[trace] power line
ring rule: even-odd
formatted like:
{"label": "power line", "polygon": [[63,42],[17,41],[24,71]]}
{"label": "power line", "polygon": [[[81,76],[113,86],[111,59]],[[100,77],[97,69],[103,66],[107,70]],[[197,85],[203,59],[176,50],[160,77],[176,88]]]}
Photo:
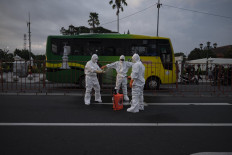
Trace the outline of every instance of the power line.
{"label": "power line", "polygon": [[[232,19],[232,17],[225,16],[211,13],[204,12],[190,9],[183,8],[170,5],[166,4],[161,4],[164,6],[165,6],[177,9],[188,11],[196,13],[209,15],[219,17],[228,19]],[[155,6],[157,6],[158,3],[154,4],[153,4],[150,6],[141,10],[131,14],[119,19],[120,20],[122,20],[135,15],[142,12],[147,10]],[[101,24],[102,25],[100,26],[105,25],[118,21],[116,20],[112,20],[112,21]]]}
{"label": "power line", "polygon": [[[124,19],[132,16],[142,12],[153,7],[157,5],[158,4],[154,4],[146,8],[141,10],[129,15],[119,19],[119,20],[123,20]],[[118,21],[116,20],[112,20],[112,21],[101,24],[102,25],[104,25],[112,23]]]}
{"label": "power line", "polygon": [[204,12],[195,10],[187,9],[178,7],[165,4],[162,5],[169,7],[183,10],[197,13],[209,15],[214,16],[225,18],[230,19],[232,19],[232,17],[225,16],[211,13]]}

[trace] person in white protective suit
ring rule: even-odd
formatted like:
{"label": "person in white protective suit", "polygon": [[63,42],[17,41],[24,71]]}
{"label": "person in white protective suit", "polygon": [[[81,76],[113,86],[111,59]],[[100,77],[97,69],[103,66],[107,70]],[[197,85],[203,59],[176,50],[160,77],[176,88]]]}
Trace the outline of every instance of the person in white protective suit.
{"label": "person in white protective suit", "polygon": [[115,63],[108,64],[105,66],[102,66],[101,70],[102,69],[106,68],[104,67],[111,68],[112,68],[116,70],[117,71],[116,84],[115,89],[117,90],[117,94],[119,90],[122,85],[122,89],[124,98],[125,101],[129,101],[129,98],[127,94],[127,75],[128,69],[132,67],[133,63],[131,62],[125,61],[125,56],[123,55],[121,55],[119,61],[113,62]]}
{"label": "person in white protective suit", "polygon": [[84,72],[85,72],[85,77],[86,87],[85,98],[84,100],[86,105],[88,105],[90,104],[91,96],[90,94],[92,90],[93,87],[95,91],[95,101],[100,103],[103,101],[101,100],[100,87],[99,82],[97,78],[97,74],[104,73],[104,71],[100,69],[100,68],[97,63],[98,59],[98,56],[95,54],[93,54],[91,60],[87,62]]}
{"label": "person in white protective suit", "polygon": [[145,68],[141,61],[140,62],[140,58],[138,54],[134,54],[132,58],[132,62],[134,62],[133,67],[132,65],[132,70],[131,77],[130,86],[132,89],[132,96],[131,107],[127,109],[127,112],[131,112],[135,113],[140,111],[138,110],[144,110],[144,105],[143,100],[144,100],[143,96],[143,92],[145,81],[144,76]]}

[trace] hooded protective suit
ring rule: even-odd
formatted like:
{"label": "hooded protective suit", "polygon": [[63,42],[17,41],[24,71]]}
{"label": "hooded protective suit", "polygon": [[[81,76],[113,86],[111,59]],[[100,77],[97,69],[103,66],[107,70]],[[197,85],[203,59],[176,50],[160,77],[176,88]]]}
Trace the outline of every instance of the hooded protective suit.
{"label": "hooded protective suit", "polygon": [[127,109],[128,112],[132,112],[135,113],[140,111],[138,110],[144,110],[144,105],[143,100],[144,100],[143,96],[143,92],[145,81],[144,76],[145,68],[141,61],[140,62],[140,58],[138,54],[134,54],[132,58],[132,60],[134,63],[132,67],[131,79],[133,80],[132,87],[132,96],[131,107]]}
{"label": "hooded protective suit", "polygon": [[93,54],[91,60],[87,62],[84,72],[85,72],[86,87],[85,98],[84,100],[86,105],[89,105],[90,103],[91,96],[90,94],[92,90],[93,87],[95,91],[95,101],[102,102],[101,97],[100,91],[100,87],[99,82],[97,78],[97,73],[103,73],[103,72],[99,67],[97,63],[98,59],[98,56],[95,54]]}
{"label": "hooded protective suit", "polygon": [[127,93],[127,75],[128,69],[134,64],[131,62],[125,61],[125,56],[123,55],[121,55],[119,61],[113,62],[115,63],[107,64],[106,67],[109,68],[114,68],[117,72],[116,83],[115,90],[116,88],[118,92],[119,91],[122,84],[123,95],[124,93],[124,99],[125,101],[129,101],[129,99]]}

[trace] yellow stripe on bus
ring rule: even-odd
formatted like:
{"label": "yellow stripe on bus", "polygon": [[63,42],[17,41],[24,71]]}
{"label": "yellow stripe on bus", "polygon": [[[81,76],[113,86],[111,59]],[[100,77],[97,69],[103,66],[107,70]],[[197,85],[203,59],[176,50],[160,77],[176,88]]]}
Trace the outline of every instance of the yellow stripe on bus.
{"label": "yellow stripe on bus", "polygon": [[[50,63],[46,62],[46,67],[49,68],[58,68],[62,67],[62,63]],[[68,65],[71,67],[77,67],[85,69],[83,68],[86,66],[78,63],[71,62],[68,62]]]}

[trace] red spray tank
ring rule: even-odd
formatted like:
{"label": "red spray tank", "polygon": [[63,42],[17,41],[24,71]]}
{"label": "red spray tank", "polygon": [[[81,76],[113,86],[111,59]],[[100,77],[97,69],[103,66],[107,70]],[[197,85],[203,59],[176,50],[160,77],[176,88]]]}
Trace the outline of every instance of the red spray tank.
{"label": "red spray tank", "polygon": [[123,94],[121,94],[117,93],[117,90],[114,90],[113,97],[112,101],[113,99],[113,110],[116,110],[114,111],[119,110],[123,109]]}

